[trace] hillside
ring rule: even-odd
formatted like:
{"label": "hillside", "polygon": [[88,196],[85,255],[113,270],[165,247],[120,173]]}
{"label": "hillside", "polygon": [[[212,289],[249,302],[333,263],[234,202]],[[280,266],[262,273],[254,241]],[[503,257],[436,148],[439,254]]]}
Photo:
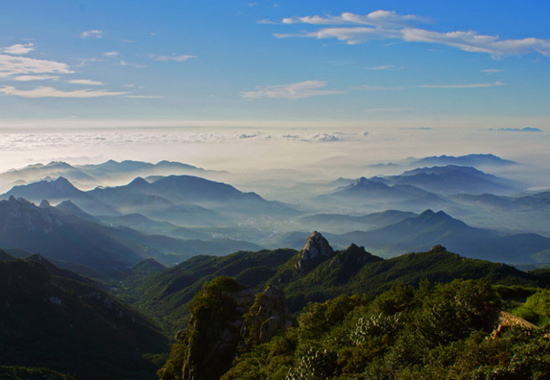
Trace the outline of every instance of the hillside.
{"label": "hillside", "polygon": [[154,379],[155,366],[141,356],[147,353],[155,354],[162,353],[166,348],[167,340],[151,322],[124,303],[101,290],[88,280],[62,270],[42,259],[38,261],[30,260],[0,261],[0,365],[32,367],[43,367],[64,373],[73,374],[79,379],[118,379],[129,377],[136,379]]}
{"label": "hillside", "polygon": [[[242,249],[260,249],[256,244],[235,240],[226,240],[222,239],[206,241],[200,240],[183,240],[160,235],[147,235],[128,228],[119,227],[115,228],[103,225],[87,217],[81,219],[82,213],[70,206],[71,215],[61,211],[64,207],[58,209],[50,206],[46,201],[39,207],[23,199],[11,198],[7,201],[0,201],[0,248],[19,248],[31,253],[38,253],[50,259],[56,260],[64,265],[70,263],[90,268],[101,273],[108,278],[116,278],[127,275],[131,266],[148,257],[154,257],[163,263],[170,264],[180,262],[194,255],[207,253],[219,255]],[[71,269],[80,271],[77,266],[72,266]],[[85,274],[91,276],[91,271]]]}
{"label": "hillside", "polygon": [[[251,252],[238,252],[224,257],[204,256],[193,257],[176,266],[144,276],[134,277],[125,281],[124,289],[121,295],[134,304],[143,312],[150,313],[168,329],[178,329],[184,326],[189,317],[186,306],[205,283],[221,275],[233,277],[243,284],[259,291],[268,284],[276,284],[285,292],[291,313],[299,312],[308,302],[322,302],[342,294],[365,294],[374,296],[396,284],[401,283],[417,285],[424,278],[437,282],[448,282],[458,278],[467,279],[486,279],[496,284],[515,284],[535,286],[545,280],[503,264],[465,258],[447,251],[439,245],[424,253],[412,253],[385,260],[366,252],[364,248],[352,245],[340,252],[327,248],[319,250],[309,238],[301,252],[291,249]],[[320,234],[316,233],[323,246],[331,247]],[[316,254],[315,259],[309,253],[312,249],[325,254]]]}

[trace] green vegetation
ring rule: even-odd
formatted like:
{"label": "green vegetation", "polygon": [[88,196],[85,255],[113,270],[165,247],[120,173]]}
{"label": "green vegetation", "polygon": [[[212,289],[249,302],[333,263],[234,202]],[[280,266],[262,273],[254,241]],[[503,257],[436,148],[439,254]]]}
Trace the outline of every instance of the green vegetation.
{"label": "green vegetation", "polygon": [[417,288],[398,284],[369,303],[367,298],[342,296],[324,303],[311,303],[298,318],[298,325],[264,344],[255,347],[237,358],[222,380],[253,379],[291,380],[352,379],[402,380],[425,379],[504,379],[548,379],[550,371],[550,327],[531,329],[519,326],[510,328],[496,337],[491,333],[498,323],[500,298],[487,281],[457,280],[447,284],[430,285],[426,280]]}
{"label": "green vegetation", "polygon": [[[224,257],[208,256],[196,256],[174,267],[144,275],[136,275],[124,281],[119,294],[145,314],[151,315],[170,334],[185,327],[189,319],[188,304],[205,283],[221,275],[229,276],[258,292],[263,290],[267,284],[273,284],[285,292],[290,313],[299,313],[309,302],[322,302],[343,295],[365,294],[370,297],[374,297],[400,283],[418,286],[421,280],[427,279],[431,282],[445,283],[458,279],[485,279],[496,285],[535,289],[550,283],[550,277],[541,272],[534,274],[524,272],[503,264],[467,258],[448,252],[440,245],[427,252],[412,253],[386,260],[370,254],[360,247],[352,245],[345,250],[338,252],[307,273],[303,273],[295,268],[301,253],[292,249],[252,252],[238,252]],[[504,298],[515,298],[505,294]],[[532,289],[524,298],[533,293]]]}
{"label": "green vegetation", "polygon": [[[153,356],[146,353],[159,354],[165,352],[167,340],[150,321],[119,300],[97,287],[94,283],[75,274],[58,268],[42,259],[43,262],[28,260],[0,261],[0,365],[28,367],[43,367],[69,374],[79,379],[152,379],[156,370]],[[11,370],[0,378],[9,378],[15,376],[32,379],[36,370]]]}
{"label": "green vegetation", "polygon": [[[344,250],[321,255],[307,254],[313,261],[301,268],[298,264],[307,259],[305,253],[287,249],[241,252],[226,256],[196,256],[175,267],[165,268],[153,260],[145,260],[132,268],[132,273],[113,292],[140,309],[141,314],[91,280],[56,266],[37,254],[22,261],[5,254],[0,257],[0,366],[0,378],[12,380],[115,379],[209,380],[265,379],[276,380],[320,379],[411,380],[416,379],[499,380],[550,379],[550,290],[545,289],[550,283],[550,271],[521,272],[507,265],[460,257],[437,245],[427,252],[413,253],[386,260],[370,254],[361,247],[353,245]],[[504,324],[501,310],[509,310],[542,328],[524,322]],[[167,354],[167,335],[178,331],[171,352]],[[156,326],[156,320],[162,324],[164,336]]]}
{"label": "green vegetation", "polygon": [[[242,315],[242,309],[240,313],[237,299],[245,288],[229,277],[221,276],[204,285],[200,292],[194,297],[190,305],[192,316],[187,329],[181,332],[177,342],[174,346],[169,359],[164,367],[158,372],[162,380],[188,379],[217,379],[229,369],[235,354],[237,346],[240,340],[239,330],[235,323]],[[249,296],[250,303],[254,297]]]}
{"label": "green vegetation", "polygon": [[550,322],[550,290],[546,289],[541,289],[534,294],[527,298],[526,302],[521,306],[514,310],[514,314],[515,314],[533,323],[540,325]]}

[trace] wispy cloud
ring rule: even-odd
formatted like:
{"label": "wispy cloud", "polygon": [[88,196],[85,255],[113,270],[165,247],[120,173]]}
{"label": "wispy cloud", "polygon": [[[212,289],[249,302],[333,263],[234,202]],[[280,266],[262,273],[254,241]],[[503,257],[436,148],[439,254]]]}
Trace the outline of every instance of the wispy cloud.
{"label": "wispy cloud", "polygon": [[105,85],[105,83],[98,81],[91,80],[85,79],[77,79],[73,80],[70,80],[66,82],[73,84],[86,85],[98,86]]}
{"label": "wispy cloud", "polygon": [[151,55],[151,58],[156,61],[169,61],[184,62],[190,59],[197,58],[197,56],[191,55],[168,56],[164,55],[158,56],[154,55]]}
{"label": "wispy cloud", "polygon": [[550,57],[550,40],[536,38],[532,37],[520,39],[502,39],[497,35],[485,35],[479,34],[475,31],[462,31],[438,32],[412,27],[408,24],[414,21],[423,22],[428,20],[414,15],[400,15],[394,12],[379,10],[366,15],[359,15],[351,13],[343,13],[339,16],[328,16],[324,17],[318,16],[293,17],[283,19],[283,23],[288,24],[302,23],[316,25],[363,25],[359,26],[330,27],[311,32],[304,32],[296,34],[274,34],[277,38],[300,37],[307,37],[321,39],[335,38],[350,44],[357,44],[376,39],[381,40],[390,39],[408,42],[418,42],[450,46],[465,51],[491,54],[492,56],[521,55],[535,52]]}
{"label": "wispy cloud", "polygon": [[58,76],[42,75],[19,75],[21,76],[16,76],[12,78],[13,80],[17,81],[21,81],[25,82],[30,81],[51,80],[56,80],[60,78]]}
{"label": "wispy cloud", "polygon": [[24,57],[5,55],[0,54],[0,78],[8,78],[13,76],[41,74],[69,74],[73,72],[67,64],[54,61],[42,60]]}
{"label": "wispy cloud", "polygon": [[493,74],[500,73],[498,72],[503,72],[503,70],[499,69],[486,69],[484,70],[480,70],[480,72],[485,73],[490,75]]}
{"label": "wispy cloud", "polygon": [[118,63],[121,66],[132,66],[138,68],[144,68],[148,66],[146,65],[142,65],[134,63],[129,63],[121,59]]}
{"label": "wispy cloud", "polygon": [[268,19],[261,19],[256,22],[259,24],[272,24],[270,25],[280,24],[278,23]]}
{"label": "wispy cloud", "polygon": [[127,94],[127,92],[111,92],[102,90],[96,91],[91,90],[63,91],[50,87],[41,87],[31,90],[19,90],[11,86],[5,86],[0,89],[0,94],[23,97],[26,98],[43,98],[47,97],[62,98],[94,98],[108,96],[118,96]]}
{"label": "wispy cloud", "polygon": [[434,84],[428,84],[417,86],[419,88],[430,88],[449,89],[453,89],[476,88],[480,88],[493,87],[504,86],[505,84],[500,81],[497,81],[493,83],[485,83],[463,84],[442,85]]}
{"label": "wispy cloud", "polygon": [[35,50],[34,45],[33,43],[28,43],[26,44],[16,44],[8,47],[2,48],[0,48],[0,52],[13,55],[20,55],[29,53],[31,51]]}
{"label": "wispy cloud", "polygon": [[348,44],[353,45],[366,42],[369,40],[378,39],[399,39],[401,34],[399,30],[393,29],[366,27],[355,27],[351,28],[345,27],[337,27],[333,28],[325,28],[314,32],[310,32],[294,34],[274,34],[275,37],[279,38],[302,37],[310,37],[320,39],[324,39],[335,38],[339,40],[344,41]]}
{"label": "wispy cloud", "polygon": [[102,38],[104,32],[100,30],[88,30],[90,31],[85,31],[80,34],[80,37],[83,38],[87,38],[91,37],[96,38]]}
{"label": "wispy cloud", "polygon": [[429,22],[429,19],[413,15],[400,15],[393,11],[378,10],[365,15],[360,15],[349,12],[345,12],[338,16],[327,16],[323,17],[317,15],[313,16],[297,17],[284,18],[282,22],[286,24],[292,24],[301,23],[317,25],[331,25],[354,24],[359,24],[380,27],[403,27],[408,25],[412,22]]}
{"label": "wispy cloud", "polygon": [[241,95],[244,99],[252,100],[262,98],[274,98],[289,99],[293,100],[315,96],[334,95],[346,93],[348,91],[328,90],[324,90],[320,89],[327,86],[327,81],[311,80],[302,82],[290,84],[277,85],[261,87],[257,91],[242,92]]}
{"label": "wispy cloud", "polygon": [[108,57],[117,57],[120,53],[116,51],[113,51],[109,52],[105,52],[104,51],[103,56]]}

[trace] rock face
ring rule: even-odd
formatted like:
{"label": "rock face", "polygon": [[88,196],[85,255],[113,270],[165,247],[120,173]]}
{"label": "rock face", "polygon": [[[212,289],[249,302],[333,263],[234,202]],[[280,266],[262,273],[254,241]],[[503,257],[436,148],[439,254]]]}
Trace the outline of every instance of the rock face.
{"label": "rock face", "polygon": [[268,342],[272,338],[279,332],[286,330],[292,324],[288,310],[284,293],[272,286],[268,286],[263,293],[258,294],[249,312],[245,317],[245,321],[242,331],[242,335],[245,339],[245,346],[250,347],[259,344]]}
{"label": "rock face", "polygon": [[239,349],[243,350],[257,342],[266,342],[279,332],[291,325],[283,293],[271,287],[256,296],[251,290],[241,285],[232,278],[220,276],[204,286],[189,305],[192,313],[187,329],[177,332],[177,341],[172,348],[171,357],[159,372],[161,379],[169,379],[218,380],[230,367]]}
{"label": "rock face", "polygon": [[296,265],[296,269],[305,272],[309,271],[317,266],[321,262],[333,257],[335,253],[333,249],[325,238],[318,232],[314,231],[308,239],[301,252],[301,257]]}

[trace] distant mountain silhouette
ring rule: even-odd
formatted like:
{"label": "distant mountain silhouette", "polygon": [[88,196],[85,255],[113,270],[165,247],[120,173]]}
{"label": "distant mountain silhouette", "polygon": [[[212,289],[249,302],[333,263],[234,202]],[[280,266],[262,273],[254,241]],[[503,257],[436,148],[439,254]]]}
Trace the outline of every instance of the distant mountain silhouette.
{"label": "distant mountain silhouette", "polygon": [[437,156],[433,156],[416,159],[411,159],[407,160],[410,165],[419,166],[445,166],[450,165],[479,167],[488,166],[505,166],[518,165],[518,163],[514,161],[503,159],[492,154],[468,154],[470,155],[456,156],[449,156],[445,155]]}
{"label": "distant mountain silhouette", "polygon": [[390,184],[398,184],[415,186],[430,192],[441,193],[461,193],[474,194],[493,193],[498,194],[509,193],[517,191],[521,188],[518,183],[491,175],[478,170],[473,167],[467,167],[452,165],[447,166],[425,167],[404,172],[400,175],[384,177]]}
{"label": "distant mountain silhouette", "polygon": [[383,251],[392,256],[411,251],[424,251],[437,244],[441,244],[453,251],[467,257],[499,262],[516,263],[523,263],[534,262],[532,255],[550,248],[550,239],[536,234],[505,234],[490,230],[473,228],[441,211],[434,213],[430,209],[417,216],[405,219],[395,224],[371,231],[357,231],[341,235],[339,244],[343,245],[353,241],[375,251]]}

